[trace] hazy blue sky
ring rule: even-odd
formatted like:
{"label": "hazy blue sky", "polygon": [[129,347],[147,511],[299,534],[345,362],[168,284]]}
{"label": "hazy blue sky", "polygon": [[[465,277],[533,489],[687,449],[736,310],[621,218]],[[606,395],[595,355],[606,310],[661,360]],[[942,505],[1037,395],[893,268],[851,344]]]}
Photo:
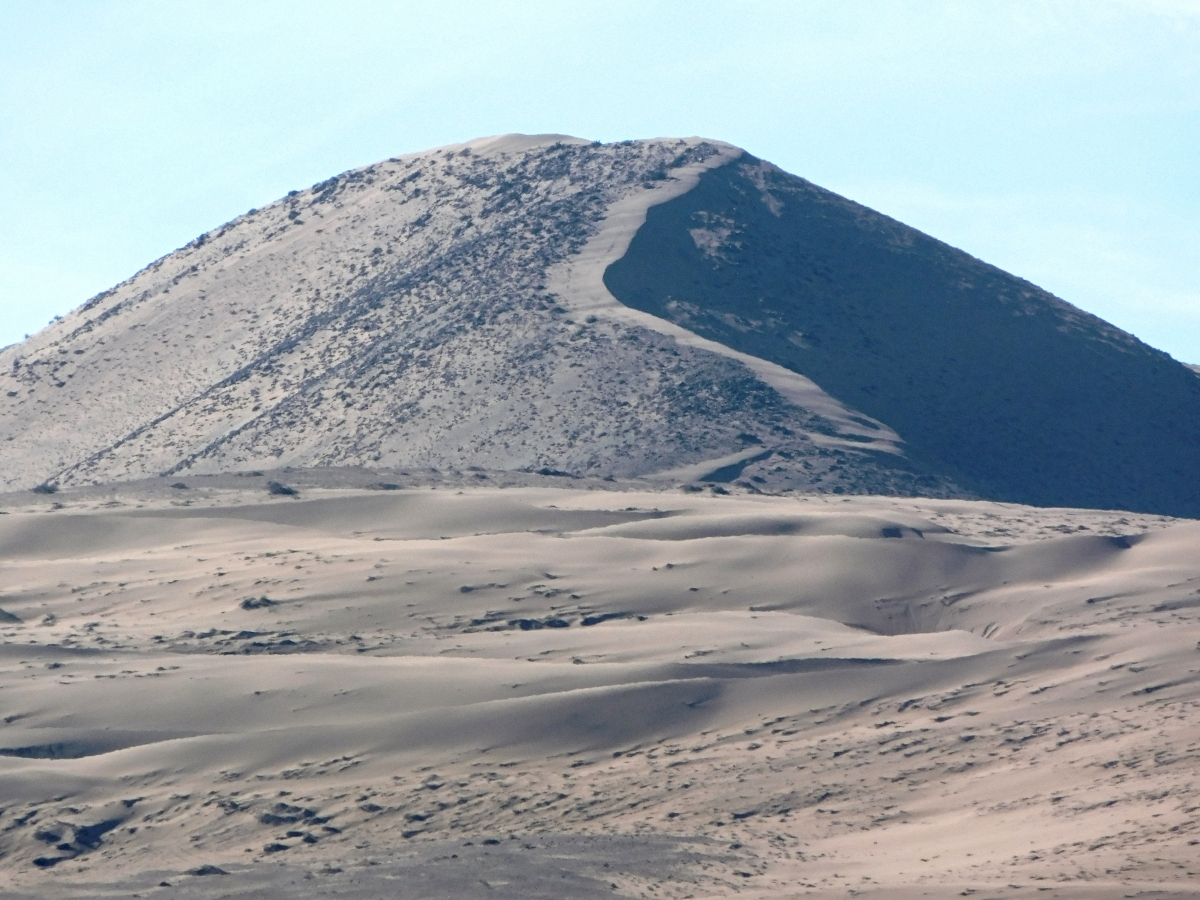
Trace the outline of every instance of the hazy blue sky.
{"label": "hazy blue sky", "polygon": [[1039,284],[1186,361],[1200,362],[1200,0],[1005,0],[832,2],[622,2],[369,2],[271,2],[69,2],[0,0],[0,346],[12,342],[201,233],[243,212],[338,172],[394,155],[498,132],[563,132],[600,140],[695,134],[724,139]]}

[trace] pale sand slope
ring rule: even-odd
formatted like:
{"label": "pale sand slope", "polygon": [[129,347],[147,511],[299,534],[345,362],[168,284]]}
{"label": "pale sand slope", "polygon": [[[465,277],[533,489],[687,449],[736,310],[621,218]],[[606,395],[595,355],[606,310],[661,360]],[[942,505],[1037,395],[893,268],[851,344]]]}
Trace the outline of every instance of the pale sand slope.
{"label": "pale sand slope", "polygon": [[750,476],[765,488],[960,496],[965,492],[942,479],[915,479],[901,460],[898,434],[832,398],[807,378],[701,338],[665,320],[623,307],[603,287],[603,270],[622,255],[649,208],[693,188],[702,172],[738,159],[738,148],[697,138],[597,144],[558,135],[508,135],[391,159],[328,180],[215,229],[90,301],[21,344],[0,349],[0,490],[27,489],[44,482],[75,486],[175,474],[187,476],[290,466],[552,469],[597,477],[635,477],[695,466],[699,477],[752,456]]}
{"label": "pale sand slope", "polygon": [[[307,490],[299,500],[231,490],[151,491],[125,485],[107,494],[7,495],[0,521],[0,606],[6,613],[0,680],[0,876],[5,896],[555,897],[644,896],[1104,897],[1200,895],[1200,725],[1200,522],[958,501],[727,496],[556,489]],[[228,875],[184,875],[206,864]]]}

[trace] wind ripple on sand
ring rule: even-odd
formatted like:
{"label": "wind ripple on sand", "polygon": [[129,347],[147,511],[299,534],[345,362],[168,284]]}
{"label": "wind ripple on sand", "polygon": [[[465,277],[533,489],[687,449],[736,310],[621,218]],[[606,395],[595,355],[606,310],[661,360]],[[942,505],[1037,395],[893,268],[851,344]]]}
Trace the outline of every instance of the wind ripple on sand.
{"label": "wind ripple on sand", "polygon": [[[1200,741],[1194,729],[1200,668],[1200,524],[957,501],[701,496],[534,489],[308,491],[300,501],[213,491],[186,507],[141,495],[119,507],[63,496],[0,517],[3,627],[0,746],[0,877],[12,896],[99,896],[152,888],[160,876],[194,897],[261,884],[264,871],[308,872],[290,896],[365,892],[369,863],[412,873],[456,851],[481,873],[513,851],[482,840],[526,841],[533,863],[497,885],[464,889],[538,896],[550,866],[579,890],[666,896],[821,894],[955,894],[1012,884],[1005,895],[1103,896],[1138,885],[1184,897],[1195,876]],[[600,834],[651,837],[681,851],[657,869],[605,856]],[[207,864],[231,873],[214,880],[184,873]],[[592,835],[566,856],[549,848]]]}

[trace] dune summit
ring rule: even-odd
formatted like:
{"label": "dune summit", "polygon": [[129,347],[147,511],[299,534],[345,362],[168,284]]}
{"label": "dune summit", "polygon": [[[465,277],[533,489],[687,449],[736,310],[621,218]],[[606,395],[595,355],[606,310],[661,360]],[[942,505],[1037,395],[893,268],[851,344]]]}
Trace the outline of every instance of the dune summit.
{"label": "dune summit", "polygon": [[203,235],[19,345],[0,351],[1,485],[10,489],[289,466],[470,467],[681,481],[742,479],[760,489],[983,497],[1032,503],[1200,515],[1200,384],[1184,365],[1029,284],[720,142],[688,139],[597,144],[566,137],[509,135],[402,157],[334,177]]}

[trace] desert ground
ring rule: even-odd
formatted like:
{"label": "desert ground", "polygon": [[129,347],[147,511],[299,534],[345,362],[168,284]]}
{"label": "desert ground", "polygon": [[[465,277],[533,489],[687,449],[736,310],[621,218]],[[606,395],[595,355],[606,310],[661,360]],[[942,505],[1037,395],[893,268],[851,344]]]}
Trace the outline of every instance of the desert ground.
{"label": "desert ground", "polygon": [[348,469],[336,478],[303,471],[165,479],[0,497],[0,713],[0,891],[9,898],[157,897],[534,898],[568,897],[1181,898],[1200,894],[1200,522],[1117,512],[1033,508],[980,501],[756,494],[481,472],[421,476]]}

